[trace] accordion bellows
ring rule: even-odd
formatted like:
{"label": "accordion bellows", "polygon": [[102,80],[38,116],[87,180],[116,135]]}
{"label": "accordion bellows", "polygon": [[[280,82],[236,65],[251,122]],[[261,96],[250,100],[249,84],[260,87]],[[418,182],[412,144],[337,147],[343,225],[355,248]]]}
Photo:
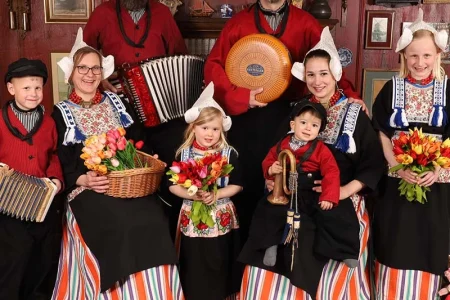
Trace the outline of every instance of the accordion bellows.
{"label": "accordion bellows", "polygon": [[202,92],[204,59],[200,57],[191,55],[179,55],[151,59],[141,62],[136,65],[126,66],[119,69],[123,91],[135,110],[141,122],[147,127],[155,126],[183,116],[186,111],[191,108]]}
{"label": "accordion bellows", "polygon": [[287,88],[291,81],[291,75],[292,61],[287,47],[278,39],[268,34],[253,34],[240,39],[230,50],[226,60],[225,70],[230,82],[239,87],[244,87],[252,90],[263,87],[263,92],[255,96],[257,101],[265,103],[273,101],[279,98]]}
{"label": "accordion bellows", "polygon": [[26,221],[43,222],[57,190],[57,186],[48,178],[40,178],[24,174],[9,168],[7,165],[0,163],[0,212],[9,216]]}

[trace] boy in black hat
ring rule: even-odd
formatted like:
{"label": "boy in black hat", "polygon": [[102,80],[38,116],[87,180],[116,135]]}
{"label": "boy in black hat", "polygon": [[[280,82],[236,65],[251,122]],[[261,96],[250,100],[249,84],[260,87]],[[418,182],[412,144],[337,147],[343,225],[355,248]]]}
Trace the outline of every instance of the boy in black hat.
{"label": "boy in black hat", "polygon": [[[255,212],[251,226],[250,233],[248,249],[266,249],[261,267],[287,276],[296,282],[295,263],[292,257],[291,243],[301,243],[306,241],[295,221],[301,226],[301,218],[312,218],[316,226],[314,236],[306,239],[314,239],[312,251],[325,262],[331,259],[342,261],[349,267],[353,268],[357,266],[359,251],[359,224],[348,221],[346,217],[348,213],[354,214],[354,211],[342,213],[342,209],[338,205],[340,197],[340,172],[333,154],[325,144],[317,139],[319,133],[325,129],[327,120],[327,114],[325,108],[320,104],[306,100],[298,103],[293,109],[290,119],[290,132],[276,145],[272,147],[262,164],[265,178],[273,180],[275,175],[282,173],[283,168],[278,160],[278,156],[281,151],[287,149],[291,151],[296,158],[298,177],[298,194],[289,205],[273,205],[263,198]],[[288,261],[288,268],[282,264],[276,264],[278,244],[287,244],[281,254],[282,260]],[[320,194],[312,190],[316,180],[321,180],[322,190]],[[289,210],[292,218],[287,218]],[[314,229],[308,228],[308,232]],[[293,268],[291,272],[291,262]]]}
{"label": "boy in black hat", "polygon": [[[0,162],[19,172],[41,178],[50,178],[61,191],[63,179],[60,163],[56,153],[57,137],[56,127],[52,118],[44,114],[44,108],[40,104],[43,99],[43,87],[47,79],[47,68],[42,61],[22,58],[9,65],[5,78],[7,89],[14,99],[4,105],[0,119]],[[54,242],[54,228],[57,223],[56,217],[57,213],[53,203],[42,223],[21,220],[4,214],[0,214],[0,299],[10,300],[23,299],[37,299],[36,291],[50,270],[54,254],[58,249]]]}

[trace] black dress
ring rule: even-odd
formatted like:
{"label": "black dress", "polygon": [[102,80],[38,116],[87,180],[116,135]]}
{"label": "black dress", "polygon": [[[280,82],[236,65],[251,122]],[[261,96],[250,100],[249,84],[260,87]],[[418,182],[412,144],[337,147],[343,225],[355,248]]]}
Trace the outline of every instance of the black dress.
{"label": "black dress", "polygon": [[[217,200],[211,213],[214,217],[215,225],[211,228],[201,222],[196,227],[188,217],[191,210],[193,201],[184,199],[180,213],[179,228],[181,237],[180,250],[180,280],[187,300],[222,300],[238,292],[240,288],[243,266],[236,261],[241,248],[239,232],[239,223],[234,204],[230,198],[223,198]],[[219,189],[228,185],[235,185],[242,186],[242,175],[237,153],[229,147],[222,150],[222,155],[228,157],[228,161],[234,168],[229,177],[220,179]],[[196,158],[203,155],[197,154],[191,147],[182,151],[181,160],[186,161],[190,158]]]}
{"label": "black dress", "polygon": [[[358,180],[367,187],[358,193],[361,197],[375,189],[383,171],[383,165],[380,163],[383,159],[381,146],[366,114],[358,109],[359,105],[347,103],[345,99],[327,110],[328,122],[327,127],[320,137],[333,153],[339,168],[341,187],[353,180]],[[291,284],[305,291],[314,298],[321,278],[324,267],[329,260],[315,253],[314,248],[317,228],[315,224],[315,220],[305,213],[301,214],[301,223],[299,232],[298,247],[295,251],[295,258],[292,272],[291,265],[292,250],[291,246],[279,246],[277,256],[277,262],[275,266],[269,267],[263,264],[263,259],[267,245],[262,244],[260,238],[263,233],[255,225],[253,229],[253,225],[264,221],[265,216],[257,211],[268,211],[264,207],[268,205],[268,201],[263,197],[254,215],[249,238],[239,257],[239,261],[248,265],[264,269],[284,276],[290,279]],[[336,142],[341,135],[346,121],[352,119],[354,132],[353,136],[356,147],[356,153],[348,153],[336,148]],[[360,206],[365,200],[353,195],[349,198],[340,200],[339,205],[342,209],[355,206],[355,210],[360,210]],[[288,127],[288,120],[278,135],[286,134]],[[285,215],[286,207],[272,207],[281,211],[277,215]],[[348,218],[353,218],[358,221],[356,213],[348,215]],[[359,113],[349,114],[350,107]],[[361,245],[361,249],[365,249],[365,245]],[[353,116],[348,118],[348,114]]]}
{"label": "black dress", "polygon": [[[114,198],[88,189],[82,190],[77,189],[76,180],[88,171],[80,157],[82,152],[83,144],[79,143],[70,144],[66,142],[68,127],[60,108],[55,107],[53,117],[57,125],[59,142],[58,155],[62,164],[66,182],[66,192],[72,199],[68,204],[77,222],[83,239],[98,262],[100,271],[101,291],[105,291],[112,287],[117,281],[137,272],[161,265],[176,264],[177,260],[175,249],[170,237],[167,218],[164,213],[161,201],[155,194],[144,197],[131,199]],[[73,104],[71,109],[76,125],[85,135],[100,134],[109,129],[114,129],[123,125],[121,117],[105,96],[101,103],[89,109],[84,109]],[[143,140],[145,146],[142,151],[149,153],[151,148],[145,142],[145,136],[140,123],[136,122],[125,129],[127,133],[126,138],[130,138],[136,141]],[[134,116],[127,103],[122,102],[130,116]]]}
{"label": "black dress", "polygon": [[[431,191],[427,192],[428,201],[424,204],[407,201],[405,197],[400,195],[398,188],[400,180],[399,175],[385,173],[379,196],[376,200],[374,215],[374,241],[376,260],[387,267],[402,270],[418,270],[442,276],[448,265],[449,241],[450,207],[449,202],[450,192],[449,188],[450,176],[448,170],[441,170],[440,178],[430,187]],[[403,128],[394,128],[390,125],[393,112],[392,105],[393,100],[394,80],[387,82],[378,95],[373,108],[373,123],[376,130],[382,132],[390,139],[396,136],[399,132],[421,127],[424,133],[433,135],[438,139],[444,140],[450,136],[450,126],[432,126],[428,124],[433,106],[433,93],[436,88],[433,84],[425,86],[417,86],[405,83],[405,115],[410,125]],[[446,98],[450,99],[450,93],[448,87],[445,91]],[[450,110],[448,104],[444,109],[449,117]]]}

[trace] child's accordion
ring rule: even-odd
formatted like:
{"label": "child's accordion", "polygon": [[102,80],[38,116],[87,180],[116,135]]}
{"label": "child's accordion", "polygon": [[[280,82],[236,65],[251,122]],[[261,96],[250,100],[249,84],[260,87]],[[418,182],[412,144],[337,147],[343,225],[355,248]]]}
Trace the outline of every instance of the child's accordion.
{"label": "child's accordion", "polygon": [[112,81],[123,93],[134,108],[141,122],[147,127],[155,126],[177,118],[183,117],[185,112],[191,107],[201,94],[203,86],[203,78],[204,58],[191,55],[180,55],[149,59],[134,65],[125,65],[119,69],[119,75],[118,80]]}
{"label": "child's accordion", "polygon": [[54,197],[57,191],[57,187],[49,178],[40,178],[24,174],[9,168],[7,165],[0,163],[0,212],[9,216],[26,221],[43,222]]}

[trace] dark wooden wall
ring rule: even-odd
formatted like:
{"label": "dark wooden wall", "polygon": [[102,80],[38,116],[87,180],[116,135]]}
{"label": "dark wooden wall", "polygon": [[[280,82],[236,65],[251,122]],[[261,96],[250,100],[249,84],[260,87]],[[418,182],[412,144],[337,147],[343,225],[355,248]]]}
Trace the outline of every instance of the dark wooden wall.
{"label": "dark wooden wall", "polygon": [[[370,5],[370,0],[348,0],[347,26],[341,27],[339,22],[333,30],[336,46],[349,48],[353,53],[353,63],[344,69],[349,80],[353,82],[360,92],[362,84],[361,80],[363,68],[398,69],[398,55],[394,53],[396,43],[400,35],[402,21],[413,21],[417,14],[418,6],[408,6],[400,8],[392,8]],[[23,35],[18,31],[9,30],[8,23],[8,10],[5,3],[0,4],[0,34],[2,42],[0,49],[0,73],[2,81],[8,64],[22,56],[41,59],[47,64],[50,76],[44,91],[44,103],[47,109],[51,109],[53,104],[52,95],[52,87],[50,57],[50,52],[66,52],[70,51],[78,27],[84,25],[76,24],[45,24],[44,9],[44,0],[31,0],[32,15],[31,20],[31,31]],[[365,10],[385,10],[390,9],[395,10],[393,49],[389,50],[364,50],[365,16]],[[423,7],[426,21],[440,22],[445,21],[450,22],[450,4],[425,4]],[[341,19],[341,0],[328,0],[333,12],[332,19]],[[0,86],[0,102],[3,103],[10,98],[3,83]],[[96,6],[103,1],[96,0]],[[450,71],[448,66],[446,71]]]}
{"label": "dark wooden wall", "polygon": [[[418,6],[409,6],[394,8],[365,4],[364,13],[360,12],[365,24],[366,10],[395,10],[393,34],[393,49],[389,50],[368,50],[364,49],[365,28],[362,25],[359,31],[359,37],[361,46],[359,53],[360,58],[359,75],[356,81],[359,90],[361,90],[362,82],[362,71],[364,68],[385,69],[399,69],[399,55],[395,53],[396,45],[401,33],[402,22],[411,22],[416,19],[418,11]],[[450,4],[422,4],[422,8],[424,12],[424,20],[427,22],[446,22],[450,23]],[[450,71],[450,65],[443,65],[448,75]],[[365,0],[366,4],[369,1]]]}

